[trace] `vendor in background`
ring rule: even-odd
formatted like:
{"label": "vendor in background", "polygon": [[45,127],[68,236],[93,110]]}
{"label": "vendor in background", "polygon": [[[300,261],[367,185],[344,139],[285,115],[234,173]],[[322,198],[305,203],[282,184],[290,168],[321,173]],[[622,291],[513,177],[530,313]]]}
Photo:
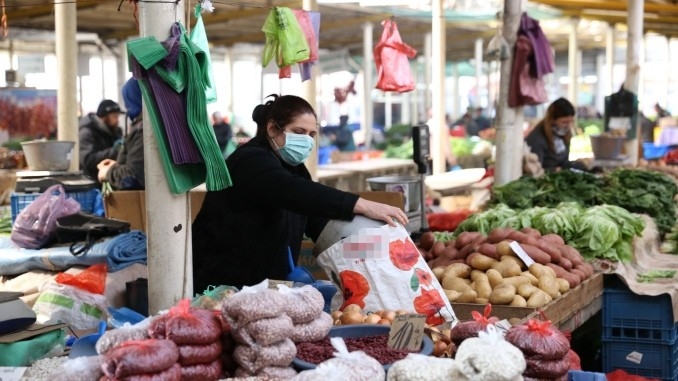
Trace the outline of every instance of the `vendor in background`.
{"label": "vendor in background", "polygon": [[348,126],[348,116],[343,114],[340,118],[340,123],[335,133],[330,136],[330,139],[335,146],[342,152],[352,152],[356,150],[353,134],[353,130]]}
{"label": "vendor in background", "polygon": [[93,179],[97,179],[98,172],[97,165],[105,159],[116,159],[119,153],[119,149],[123,142],[122,137],[122,130],[119,126],[119,117],[122,112],[118,104],[111,100],[103,100],[98,107],[97,114],[91,113],[81,118],[79,129],[79,152],[80,168],[85,175]]}
{"label": "vendor in background", "polygon": [[145,188],[143,133],[142,112],[142,97],[139,85],[136,79],[130,78],[125,84],[122,89],[122,94],[127,114],[131,122],[131,128],[128,132],[123,146],[118,155],[117,160],[106,159],[97,164],[98,174],[97,178],[99,182],[108,182],[114,190],[141,190]]}
{"label": "vendor in background", "polygon": [[233,132],[231,126],[222,115],[219,111],[212,114],[213,123],[213,127],[217,142],[221,152],[225,152],[226,147],[228,143],[233,137]]}
{"label": "vendor in background", "polygon": [[492,121],[486,115],[485,117],[484,111],[482,107],[477,107],[474,112],[474,121],[478,128],[478,132],[479,132],[483,131],[492,127]]}
{"label": "vendor in background", "polygon": [[314,110],[303,98],[290,95],[280,96],[272,95],[273,99],[255,108],[252,117],[257,125],[257,136],[237,149],[226,161],[234,185],[221,191],[207,193],[202,207],[193,224],[193,258],[194,290],[201,291],[212,285],[225,284],[239,287],[256,284],[266,279],[285,279],[291,270],[288,261],[288,248],[296,263],[304,234],[316,241],[329,219],[350,220],[357,214],[391,224],[408,222],[406,214],[398,208],[366,200],[356,195],[313,182],[304,162],[312,151],[318,132],[317,118]]}
{"label": "vendor in background", "polygon": [[657,119],[671,116],[669,112],[665,109],[660,106],[657,102],[654,106],[655,111],[657,115]]}
{"label": "vendor in background", "polygon": [[525,139],[532,152],[537,155],[542,166],[545,171],[556,171],[563,169],[575,167],[579,167],[580,163],[574,163],[569,161],[570,143],[572,136],[573,125],[575,120],[575,108],[566,98],[559,98],[548,106],[544,119],[539,122],[529,133]]}

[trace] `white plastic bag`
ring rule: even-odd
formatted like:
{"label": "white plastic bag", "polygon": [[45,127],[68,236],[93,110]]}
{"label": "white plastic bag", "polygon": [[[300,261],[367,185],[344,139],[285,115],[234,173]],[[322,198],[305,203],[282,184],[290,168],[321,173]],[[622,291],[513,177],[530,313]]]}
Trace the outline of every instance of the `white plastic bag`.
{"label": "white plastic bag", "polygon": [[426,315],[428,324],[439,325],[449,322],[453,327],[457,322],[454,312],[440,284],[417,249],[404,227],[386,225],[376,228],[365,228],[333,245],[316,259],[341,292],[332,300],[332,310],[341,309],[350,304],[356,304],[366,310],[407,310]]}
{"label": "white plastic bag", "polygon": [[454,360],[447,358],[439,358],[417,354],[410,354],[404,359],[396,362],[389,368],[387,376],[387,381],[433,381],[460,380],[456,378],[457,372]]}
{"label": "white plastic bag", "polygon": [[53,282],[49,282],[42,288],[41,293],[34,305],[33,309],[37,316],[37,322],[42,324],[48,321],[58,321],[68,323],[73,329],[82,330],[96,329],[100,321],[107,319],[107,299],[102,295],[94,294],[77,288],[72,286],[64,285]]}
{"label": "white plastic bag", "polygon": [[522,352],[518,348],[507,342],[494,325],[488,325],[485,331],[478,332],[478,338],[470,338],[463,341],[457,350],[455,358],[456,365],[460,372],[470,381],[511,381],[522,378],[522,375],[526,368],[526,362]]}
{"label": "white plastic bag", "polygon": [[50,374],[51,381],[58,381],[99,380],[103,375],[101,368],[102,360],[102,356],[83,356],[68,360],[64,363],[56,370]]}
{"label": "white plastic bag", "polygon": [[384,380],[386,375],[383,367],[379,362],[362,351],[349,352],[347,347],[343,339],[339,337],[330,338],[331,345],[338,351],[334,353],[334,357],[325,361],[312,370],[308,370],[300,373],[290,381],[318,381],[340,379],[344,381]]}

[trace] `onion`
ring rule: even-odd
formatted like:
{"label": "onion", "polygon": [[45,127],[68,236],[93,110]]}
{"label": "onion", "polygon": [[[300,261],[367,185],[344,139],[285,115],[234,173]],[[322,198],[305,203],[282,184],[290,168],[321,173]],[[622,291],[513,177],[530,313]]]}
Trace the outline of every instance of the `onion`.
{"label": "onion", "polygon": [[343,313],[340,320],[343,325],[359,324],[363,323],[365,318],[362,313],[361,313],[357,311],[348,311]]}
{"label": "onion", "polygon": [[389,320],[385,319],[380,319],[382,320],[379,320],[377,324],[382,325],[389,326],[393,323]]}
{"label": "onion", "polygon": [[362,308],[359,305],[355,304],[350,304],[343,309],[343,312],[349,312],[353,311],[358,312],[362,312]]}
{"label": "onion", "polygon": [[377,316],[383,317],[383,315],[385,311],[383,310],[379,310],[373,313],[377,315],[379,315]]}
{"label": "onion", "polygon": [[392,322],[395,318],[396,314],[395,311],[387,310],[382,313],[382,318],[388,320]]}
{"label": "onion", "polygon": [[367,324],[376,324],[382,319],[379,315],[375,314],[371,314],[367,316],[364,321]]}
{"label": "onion", "polygon": [[442,341],[437,341],[434,345],[433,355],[436,357],[440,357],[444,355],[446,350],[448,349],[448,345]]}
{"label": "onion", "polygon": [[331,313],[332,319],[335,320],[340,319],[341,315],[342,315],[342,311],[338,311],[338,310]]}

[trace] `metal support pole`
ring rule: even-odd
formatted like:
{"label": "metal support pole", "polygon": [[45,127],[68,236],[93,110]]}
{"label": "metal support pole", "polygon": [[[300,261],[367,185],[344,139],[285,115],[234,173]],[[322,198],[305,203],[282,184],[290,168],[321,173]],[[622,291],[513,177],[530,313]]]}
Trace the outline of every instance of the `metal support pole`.
{"label": "metal support pole", "polygon": [[430,135],[436,139],[432,141],[433,165],[433,174],[445,173],[447,169],[446,153],[449,149],[449,133],[445,118],[445,86],[446,52],[446,24],[444,16],[444,0],[432,0],[432,54],[431,59],[432,63],[431,67],[432,79],[430,83],[432,87],[432,117],[433,125],[428,127],[437,131]]}
{"label": "metal support pole", "polygon": [[[643,48],[643,15],[644,11],[643,7],[644,3],[643,0],[628,0],[628,18],[627,22],[628,28],[627,46],[626,67],[626,76],[624,84],[625,89],[634,93],[639,94],[640,82],[641,49]],[[639,126],[632,126],[635,131],[635,139],[628,140],[625,146],[626,152],[629,155],[632,166],[638,162],[638,156],[639,152],[638,145],[638,140]],[[637,122],[640,123],[640,117]]]}
{"label": "metal support pole", "polygon": [[425,82],[424,91],[424,111],[427,115],[431,111],[432,103],[432,37],[432,33],[426,33],[424,43],[424,84]]}
{"label": "metal support pole", "polygon": [[[313,65],[311,68],[311,78],[302,84],[303,97],[314,109],[317,109],[317,77],[318,65]],[[305,164],[313,180],[317,182],[318,155],[317,143],[313,148],[313,149]],[[303,0],[302,8],[306,11],[318,11],[318,5],[316,0]]]}
{"label": "metal support pole", "polygon": [[[498,99],[496,150],[496,162],[495,185],[502,185],[517,179],[522,175],[523,137],[523,107],[513,108],[508,107],[508,99],[512,61],[512,57],[501,61],[500,76],[500,90]],[[522,12],[521,1],[505,1],[504,5],[502,34],[509,46],[509,51],[513,51]]]}
{"label": "metal support pole", "polygon": [[392,115],[392,96],[391,92],[386,92],[384,95],[384,101],[385,125],[385,129],[389,129],[392,125],[393,124]]}
{"label": "metal support pole", "polygon": [[568,94],[568,98],[576,108],[578,105],[578,82],[579,74],[577,61],[578,41],[577,31],[579,23],[579,18],[573,18],[569,21],[571,22],[569,35],[568,54],[568,75],[569,79]]}
{"label": "metal support pole", "polygon": [[[224,60],[225,66],[225,73],[226,77],[225,81],[227,84],[227,90],[223,97],[223,103],[226,109],[226,115],[231,119],[232,119],[233,109],[233,67],[234,57],[233,59],[234,52],[233,48],[227,48],[226,51]],[[228,121],[233,126],[233,120]]]}
{"label": "metal support pole", "polygon": [[[174,195],[170,191],[163,168],[156,139],[151,128],[143,128],[146,195],[146,225],[148,237],[148,287],[149,313],[154,314],[175,304],[182,298],[191,297],[193,293],[190,206],[189,194]],[[173,3],[161,2],[139,2],[140,33],[142,37],[153,36],[162,41],[168,37],[172,24],[177,20],[182,20],[184,15],[184,2]],[[144,109],[143,120],[150,121],[146,106]]]}
{"label": "metal support pole", "polygon": [[128,61],[128,57],[127,50],[125,42],[121,42],[117,48],[117,74],[118,96],[119,102],[123,102],[122,93],[122,88],[127,80],[129,76]]}
{"label": "metal support pole", "polygon": [[482,107],[484,103],[482,98],[484,98],[482,89],[483,67],[483,40],[484,39],[480,38],[475,41],[475,53],[474,57],[475,65],[475,72],[476,84],[477,98],[476,100],[477,104],[471,106]]}
{"label": "metal support pole", "polygon": [[365,23],[363,26],[363,103],[362,124],[365,134],[365,148],[368,149],[371,147],[373,124],[373,112],[372,91],[374,87],[373,78],[373,27],[372,23]]}
{"label": "metal support pole", "polygon": [[77,89],[78,75],[77,68],[78,46],[76,37],[77,23],[76,14],[77,10],[75,2],[64,0],[55,0],[55,18],[56,52],[59,76],[57,94],[57,134],[58,140],[75,141],[76,144],[72,152],[70,170],[78,170],[79,164],[78,111]]}
{"label": "metal support pole", "polygon": [[607,72],[604,78],[605,87],[604,94],[605,96],[612,94],[614,91],[613,87],[615,86],[614,81],[614,73],[615,51],[615,36],[616,30],[614,24],[610,23],[607,30],[606,35],[605,62]]}

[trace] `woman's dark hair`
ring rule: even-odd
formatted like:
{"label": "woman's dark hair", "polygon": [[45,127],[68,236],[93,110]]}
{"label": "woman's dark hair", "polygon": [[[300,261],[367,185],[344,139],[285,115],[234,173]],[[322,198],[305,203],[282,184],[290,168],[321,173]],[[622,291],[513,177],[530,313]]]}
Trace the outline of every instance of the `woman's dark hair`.
{"label": "woman's dark hair", "polygon": [[[552,126],[557,119],[564,117],[568,117],[575,116],[576,111],[571,102],[566,99],[561,97],[550,104],[547,109],[541,127],[546,137],[549,148],[551,152],[555,152],[554,139],[554,134],[552,128]],[[568,145],[573,134],[569,131],[563,138],[565,143]]]}
{"label": "woman's dark hair", "polygon": [[280,96],[276,94],[271,94],[266,98],[274,98],[266,102],[255,107],[252,113],[252,120],[257,123],[257,130],[256,137],[268,138],[267,127],[269,121],[273,120],[282,128],[291,122],[295,117],[306,114],[310,114],[317,118],[316,114],[312,106],[304,99],[300,97],[292,95],[288,95]]}

